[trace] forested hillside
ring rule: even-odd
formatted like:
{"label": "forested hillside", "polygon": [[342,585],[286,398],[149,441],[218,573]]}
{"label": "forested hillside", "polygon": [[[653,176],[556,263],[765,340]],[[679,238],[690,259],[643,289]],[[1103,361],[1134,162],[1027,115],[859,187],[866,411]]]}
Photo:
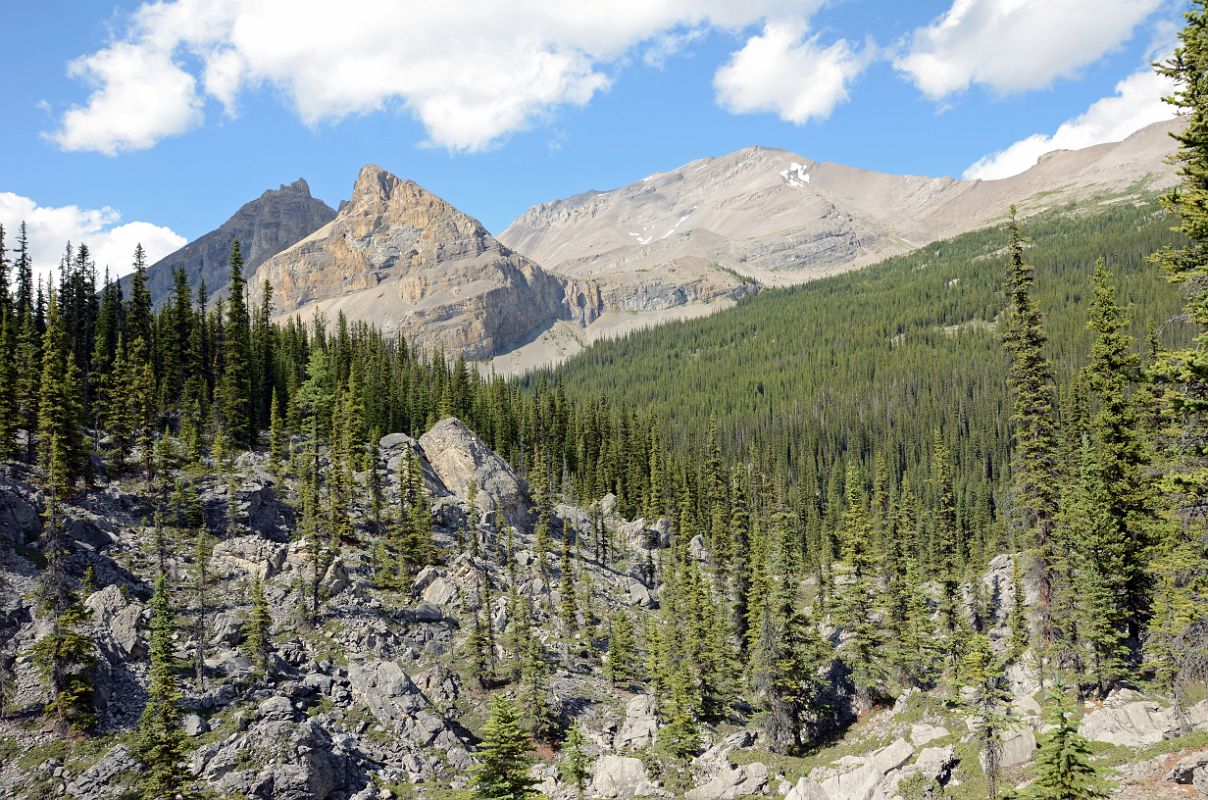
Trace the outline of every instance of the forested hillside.
{"label": "forested hillside", "polygon": [[1208,65],[1208,16],[1201,5],[1166,71],[1189,122],[1177,139],[1184,186],[1156,201],[1067,208],[1022,221],[1006,208],[1003,224],[802,289],[764,294],[727,313],[606,344],[556,372],[513,382],[479,376],[464,360],[341,317],[274,324],[271,284],[248,291],[238,242],[229,253],[230,294],[215,306],[177,269],[171,300],[153,308],[141,246],[134,254],[129,296],[98,276],[87,246],[67,247],[53,282],[36,284],[24,225],[10,252],[0,229],[0,794],[8,798],[312,800],[599,798],[959,800],[1097,800],[1118,780],[1125,797],[1151,799],[1208,782],[1208,444],[1208,103],[1199,93]]}
{"label": "forested hillside", "polygon": [[[701,449],[714,426],[729,457],[746,459],[800,487],[800,494],[835,508],[849,461],[859,466],[863,479],[871,483],[878,458],[892,487],[909,471],[918,488],[931,482],[931,453],[937,436],[951,455],[961,526],[994,528],[1009,480],[1010,437],[1007,422],[1007,358],[1001,343],[1008,255],[1006,228],[995,226],[931,245],[862,270],[789,289],[766,291],[712,317],[671,324],[594,346],[553,373],[528,377],[527,385],[556,380],[571,398],[604,396],[638,410],[660,425],[678,453]],[[1146,202],[1061,208],[1026,221],[1026,258],[1036,269],[1035,295],[1050,335],[1046,352],[1063,387],[1086,365],[1094,332],[1087,327],[1095,260],[1104,258],[1122,302],[1132,306],[1128,329],[1141,353],[1151,332],[1167,344],[1186,339],[1179,292],[1145,258],[1161,246],[1178,241],[1174,219],[1152,198]]]}

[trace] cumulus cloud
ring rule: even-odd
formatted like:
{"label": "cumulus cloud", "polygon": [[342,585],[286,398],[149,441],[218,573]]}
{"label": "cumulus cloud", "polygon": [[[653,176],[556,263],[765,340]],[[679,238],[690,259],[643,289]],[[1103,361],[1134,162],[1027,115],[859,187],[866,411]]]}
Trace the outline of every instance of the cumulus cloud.
{"label": "cumulus cloud", "polygon": [[187,240],[169,228],[142,221],[122,222],[120,213],[112,208],[86,209],[73,205],[54,207],[42,206],[30,198],[8,192],[0,192],[0,223],[5,227],[7,247],[14,246],[19,225],[25,221],[32,260],[36,271],[45,277],[56,271],[68,241],[74,245],[87,244],[101,274],[107,266],[111,275],[116,276],[131,272],[133,251],[140,242],[146,251],[148,263],[152,263],[182,247]]}
{"label": "cumulus cloud", "polygon": [[947,12],[930,24],[914,31],[901,55],[895,61],[896,68],[909,76],[922,92],[934,99],[941,99],[979,83],[1001,94],[1045,87],[1058,77],[1070,77],[1129,38],[1137,26],[1162,4],[1161,0],[960,0],[955,0]]}
{"label": "cumulus cloud", "polygon": [[[109,153],[147,148],[159,140],[200,124],[206,99],[218,100],[229,114],[237,113],[239,95],[251,87],[273,86],[287,98],[303,121],[310,125],[354,115],[402,107],[424,124],[432,143],[456,151],[482,150],[562,104],[582,105],[611,84],[610,70],[644,45],[654,62],[693,38],[695,29],[740,30],[772,18],[807,18],[823,0],[752,0],[739,4],[724,0],[620,0],[608,3],[568,3],[544,0],[382,3],[378,0],[344,0],[336,14],[325,0],[164,0],[139,6],[123,36],[101,50],[74,61],[70,72],[93,83],[95,89],[85,104],[68,110],[51,136],[64,148]],[[794,54],[818,47],[810,40],[791,47]]]}
{"label": "cumulus cloud", "polygon": [[766,23],[761,35],[753,37],[716,73],[714,83],[719,105],[734,113],[768,112],[777,114],[782,120],[801,125],[812,119],[826,119],[838,103],[847,99],[849,82],[862,71],[866,60],[858,55],[847,41],[841,39],[828,46],[820,45],[817,36],[809,37],[806,24],[803,20],[777,20]]}
{"label": "cumulus cloud", "polygon": [[1065,122],[1051,135],[1035,134],[1017,142],[1003,150],[979,159],[964,172],[964,178],[999,179],[1023,172],[1037,163],[1040,156],[1057,149],[1078,149],[1102,143],[1121,140],[1142,127],[1175,116],[1174,108],[1162,101],[1162,97],[1172,94],[1174,87],[1171,81],[1148,70],[1142,70],[1118,82],[1114,95],[1098,100],[1083,113]]}
{"label": "cumulus cloud", "polygon": [[195,78],[174,64],[168,53],[149,47],[120,42],[90,57],[76,60],[69,67],[69,75],[83,78],[96,87],[85,106],[74,106],[63,114],[60,129],[51,136],[65,151],[94,150],[114,156],[118,151],[144,149],[165,137],[182,133],[201,121],[201,102],[195,91]]}

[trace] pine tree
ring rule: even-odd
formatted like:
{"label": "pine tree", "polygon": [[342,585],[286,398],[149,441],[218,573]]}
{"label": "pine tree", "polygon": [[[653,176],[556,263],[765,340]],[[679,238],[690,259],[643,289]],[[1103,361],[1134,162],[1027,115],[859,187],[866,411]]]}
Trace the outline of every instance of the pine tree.
{"label": "pine tree", "polygon": [[271,394],[270,407],[270,467],[275,471],[279,472],[289,455],[288,450],[289,444],[285,429],[283,416],[276,388],[274,387]]}
{"label": "pine tree", "polygon": [[[210,619],[210,587],[209,564],[213,550],[213,541],[203,521],[189,521],[196,525],[193,575],[194,613],[193,637],[195,642],[194,661],[194,679],[198,689],[204,689],[205,679],[206,642],[208,638]],[[178,520],[179,525],[184,520]]]}
{"label": "pine tree", "polygon": [[[50,631],[33,644],[31,655],[52,696],[44,711],[53,719],[56,731],[62,736],[71,730],[81,731],[91,728],[95,722],[92,706],[94,692],[89,672],[97,660],[95,643],[80,629],[87,623],[87,614],[77,594],[71,589],[66,572],[66,560],[69,554],[67,536],[58,514],[56,500],[48,498],[43,554],[47,562],[43,572],[40,593],[41,607],[50,617]],[[50,481],[60,480],[57,460],[51,460]]]}
{"label": "pine tree", "polygon": [[[52,504],[64,500],[81,473],[82,444],[80,432],[81,406],[79,372],[69,351],[69,338],[56,299],[52,293],[48,311],[48,320],[42,343],[42,363],[37,420],[39,463],[48,478]],[[52,471],[56,477],[49,478]]]}
{"label": "pine tree", "polygon": [[1010,270],[1007,282],[1008,307],[1004,344],[1010,359],[1008,386],[1012,407],[1012,440],[1011,461],[1018,524],[1033,552],[1040,591],[1039,626],[1045,646],[1053,639],[1052,622],[1049,610],[1052,590],[1050,568],[1055,560],[1053,534],[1058,507],[1057,440],[1055,425],[1055,391],[1051,365],[1046,354],[1047,342],[1040,311],[1032,295],[1034,281],[1033,270],[1023,259],[1024,242],[1012,206],[1009,227]]}
{"label": "pine tree", "polygon": [[989,800],[997,800],[997,788],[1002,752],[1002,737],[1011,696],[1006,686],[1003,666],[991,650],[990,641],[986,634],[975,632],[970,635],[962,665],[962,683],[966,689],[963,701],[971,716],[974,737],[987,781]]}
{"label": "pine tree", "polygon": [[851,631],[852,636],[842,657],[851,669],[859,706],[865,710],[871,709],[874,692],[883,676],[882,635],[874,616],[881,605],[871,550],[874,532],[866,511],[860,478],[854,465],[849,467],[846,483],[847,509],[843,519],[843,561],[848,570],[844,582],[837,590],[836,621]]}
{"label": "pine tree", "polygon": [[141,796],[147,800],[191,797],[192,776],[186,761],[187,737],[180,725],[180,695],[176,675],[173,636],[174,627],[173,614],[167,592],[165,577],[161,575],[157,581],[155,591],[149,606],[152,613],[149,652],[151,661],[146,703],[140,719],[137,745],[134,751],[144,767],[140,774]]}
{"label": "pine tree", "polygon": [[532,745],[530,738],[519,725],[519,712],[503,695],[496,694],[491,696],[490,713],[482,733],[482,741],[476,750],[480,762],[471,771],[470,781],[475,800],[525,800],[536,795],[536,780],[529,775]]}
{"label": "pine tree", "polygon": [[247,449],[254,443],[257,422],[254,411],[256,406],[252,395],[251,364],[250,319],[245,296],[245,282],[242,274],[243,264],[239,242],[234,241],[230,257],[230,279],[223,329],[223,369],[216,395],[224,431],[233,447]]}
{"label": "pine tree", "polygon": [[550,666],[546,649],[538,636],[529,635],[522,670],[522,701],[526,711],[526,720],[530,733],[535,740],[543,742],[551,742],[558,728],[558,713],[552,702],[549,689],[550,673]]}
{"label": "pine tree", "polygon": [[[15,316],[7,309],[0,309],[0,462],[13,458],[17,452],[17,433],[19,422],[19,407],[17,394]],[[0,279],[0,286],[5,282]]]}
{"label": "pine tree", "polygon": [[[1187,244],[1163,248],[1151,257],[1173,282],[1181,284],[1186,300],[1187,319],[1195,334],[1184,348],[1159,352],[1151,370],[1167,424],[1162,436],[1162,489],[1171,496],[1175,512],[1172,522],[1160,528],[1153,568],[1156,578],[1145,655],[1162,681],[1178,689],[1196,663],[1203,663],[1203,642],[1208,639],[1208,559],[1208,536],[1202,510],[1208,502],[1208,453],[1203,444],[1208,437],[1208,209],[1202,199],[1208,191],[1208,102],[1203,89],[1203,77],[1208,67],[1208,11],[1203,0],[1193,0],[1172,58],[1157,67],[1158,73],[1174,81],[1177,87],[1168,101],[1178,109],[1187,126],[1173,136],[1180,145],[1172,160],[1179,165],[1182,182],[1166,195],[1163,206],[1181,218],[1177,230],[1187,237]],[[1188,649],[1188,641],[1202,643]]]}
{"label": "pine tree", "polygon": [[1068,697],[1062,688],[1054,689],[1049,701],[1049,711],[1046,717],[1048,732],[1042,736],[1033,766],[1033,781],[1020,795],[1026,800],[1093,800],[1109,796],[1092,762],[1089,742],[1079,732]]}
{"label": "pine tree", "polygon": [[692,682],[692,670],[683,658],[678,664],[672,666],[665,701],[660,703],[660,725],[657,737],[658,746],[675,759],[683,761],[698,751],[700,739]]}
{"label": "pine tree", "polygon": [[271,628],[272,622],[260,575],[254,574],[250,595],[251,604],[243,624],[243,648],[252,662],[255,674],[262,677],[268,673],[271,648]]}
{"label": "pine tree", "polygon": [[627,615],[622,611],[617,611],[611,619],[606,663],[604,665],[604,676],[614,687],[626,687],[637,678],[634,666],[637,658],[636,646],[632,625]]}
{"label": "pine tree", "polygon": [[582,800],[589,775],[590,757],[586,749],[587,742],[578,725],[572,725],[560,750],[558,763],[559,773],[563,781],[574,786],[578,797]]}
{"label": "pine tree", "polygon": [[826,688],[826,679],[819,673],[830,658],[830,648],[822,639],[811,620],[797,605],[797,597],[792,597],[779,611],[780,625],[770,663],[770,684],[768,694],[768,710],[764,725],[770,750],[779,754],[798,755],[807,743],[802,737],[811,724],[821,719],[826,710],[822,699]]}

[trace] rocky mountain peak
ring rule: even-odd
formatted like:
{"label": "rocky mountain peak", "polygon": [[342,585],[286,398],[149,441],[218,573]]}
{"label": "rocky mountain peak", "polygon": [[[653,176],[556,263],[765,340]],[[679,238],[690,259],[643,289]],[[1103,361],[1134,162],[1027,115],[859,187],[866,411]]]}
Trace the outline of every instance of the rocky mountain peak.
{"label": "rocky mountain peak", "polygon": [[477,221],[411,180],[402,179],[380,166],[369,164],[360,169],[350,197],[330,223],[262,265],[250,284],[258,288],[266,279],[273,287],[276,306],[283,313],[343,313],[450,351],[480,357],[499,353],[565,314],[563,284],[502,245]]}
{"label": "rocky mountain peak", "polygon": [[[312,197],[308,183],[305,179],[300,177],[294,182],[287,184],[281,184],[276,191],[278,193],[289,193],[298,194],[307,197]],[[273,193],[275,190],[267,190],[263,196]]]}
{"label": "rocky mountain peak", "polygon": [[[212,294],[221,295],[229,279],[229,257],[232,243],[239,240],[245,261],[244,276],[250,276],[261,263],[292,244],[304,238],[333,218],[336,212],[321,200],[312,197],[307,180],[300,178],[292,183],[266,190],[258,197],[246,203],[219,227],[152,265],[148,270],[147,284],[154,303],[159,304],[170,296],[174,287],[174,272],[179,267],[184,269],[191,289],[195,291],[203,281]],[[129,277],[122,279],[128,291]]]}

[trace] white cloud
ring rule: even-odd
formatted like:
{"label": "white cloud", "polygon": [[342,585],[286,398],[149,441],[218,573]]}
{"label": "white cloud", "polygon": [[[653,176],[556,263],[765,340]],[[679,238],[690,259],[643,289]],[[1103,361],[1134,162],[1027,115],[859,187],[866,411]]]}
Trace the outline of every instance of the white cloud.
{"label": "white cloud", "polygon": [[999,179],[1023,172],[1035,164],[1041,155],[1059,149],[1080,149],[1097,144],[1121,140],[1142,127],[1174,116],[1175,108],[1162,101],[1162,97],[1172,94],[1174,88],[1171,81],[1149,70],[1142,70],[1118,82],[1115,95],[1096,100],[1084,113],[1065,122],[1051,135],[1035,134],[1017,142],[1002,151],[981,158],[964,172],[964,178]]}
{"label": "white cloud", "polygon": [[610,85],[610,71],[647,42],[656,61],[697,28],[737,30],[777,17],[807,18],[823,0],[750,0],[739,5],[728,0],[623,0],[605,3],[567,3],[560,0],[466,0],[438,3],[343,0],[336,12],[326,0],[165,0],[140,6],[124,36],[103,49],[73,61],[72,74],[92,80],[96,89],[83,106],[68,109],[52,137],[64,148],[110,153],[151,147],[161,139],[201,124],[205,99],[214,98],[234,115],[240,93],[252,87],[273,86],[287,97],[302,120],[310,125],[401,106],[420,119],[434,144],[456,151],[482,150],[563,104],[582,105]]}
{"label": "white cloud", "polygon": [[1047,87],[1055,78],[1072,76],[1129,38],[1136,27],[1162,4],[1163,0],[956,0],[944,15],[912,33],[905,52],[895,60],[895,67],[910,76],[919,89],[933,99],[941,99],[978,83],[1000,93]]}
{"label": "white cloud", "polygon": [[84,107],[74,106],[62,115],[61,128],[51,136],[65,151],[95,150],[111,156],[122,150],[146,149],[162,138],[184,132],[201,121],[201,102],[195,91],[195,78],[173,63],[169,54],[150,46],[141,46],[123,42],[114,45],[90,57],[76,60],[69,67],[69,75],[83,78],[97,87]]}
{"label": "white cloud", "polygon": [[779,20],[767,22],[761,35],[751,37],[716,74],[714,82],[718,104],[733,113],[772,112],[788,123],[803,124],[810,120],[827,118],[836,104],[848,98],[848,83],[863,70],[866,60],[855,52],[847,41],[841,39],[828,46],[820,45],[817,37],[808,37],[806,23],[801,20]]}
{"label": "white cloud", "polygon": [[88,245],[100,275],[107,266],[112,276],[131,272],[133,251],[140,242],[146,250],[148,265],[182,247],[187,239],[168,228],[143,221],[121,223],[121,214],[109,207],[98,209],[83,209],[74,205],[56,207],[40,206],[32,199],[9,192],[0,192],[0,223],[5,227],[7,247],[14,247],[19,226],[25,221],[34,269],[45,278],[57,269],[67,243]]}

